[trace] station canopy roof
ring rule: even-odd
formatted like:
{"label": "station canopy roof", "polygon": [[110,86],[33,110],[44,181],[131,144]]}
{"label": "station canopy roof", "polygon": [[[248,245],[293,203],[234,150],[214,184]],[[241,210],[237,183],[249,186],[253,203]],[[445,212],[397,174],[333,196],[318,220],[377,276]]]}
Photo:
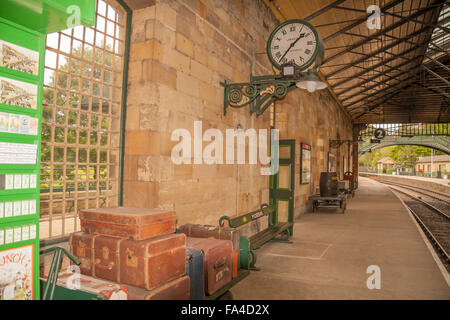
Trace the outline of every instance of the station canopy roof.
{"label": "station canopy roof", "polygon": [[[354,123],[395,123],[450,122],[450,70],[449,66],[450,28],[450,2],[442,0],[381,0],[377,1],[359,0],[264,0],[281,22],[290,19],[301,19],[309,21],[317,29],[325,48],[325,58],[320,70],[320,75],[328,81],[330,91],[340,105],[350,116]],[[367,8],[374,3],[380,7],[381,29],[368,29],[366,22],[373,12],[367,13]]]}

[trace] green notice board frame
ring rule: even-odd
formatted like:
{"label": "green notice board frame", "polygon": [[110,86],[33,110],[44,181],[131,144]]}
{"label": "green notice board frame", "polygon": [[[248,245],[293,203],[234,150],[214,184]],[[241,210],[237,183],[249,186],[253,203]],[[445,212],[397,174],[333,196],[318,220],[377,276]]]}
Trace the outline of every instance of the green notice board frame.
{"label": "green notice board frame", "polygon": [[[5,162],[5,156],[1,157],[0,168],[0,265],[6,274],[0,286],[0,300],[7,299],[40,299],[39,284],[39,186],[42,98],[42,91],[44,68],[45,42],[45,35],[29,29],[0,17],[0,33],[1,49],[4,54],[8,48],[12,48],[13,52],[19,54],[31,52],[38,55],[35,75],[27,72],[6,68],[0,60],[0,121],[4,121],[0,134],[0,142],[3,146],[2,152],[18,152],[10,155],[12,163]],[[19,90],[26,88],[31,90],[26,93],[34,92],[35,96],[25,101],[34,101],[35,108],[28,108],[12,104],[20,98],[20,93],[13,97],[11,105],[5,92],[10,84]],[[21,164],[21,157],[23,150],[22,146],[35,146],[34,156],[36,160],[30,159],[27,163]],[[19,126],[18,131],[5,132],[5,122],[14,127],[13,122],[17,123],[19,119]],[[27,124],[27,119],[34,122],[35,130],[26,132]],[[29,153],[32,158],[34,153]],[[0,58],[4,58],[0,52]]]}
{"label": "green notice board frame", "polygon": [[95,24],[96,0],[37,0],[29,1],[9,0],[0,2],[0,274],[0,300],[40,299],[39,230],[40,156],[41,152],[42,97],[43,89],[46,33],[67,29],[67,21],[71,13],[67,10],[69,6],[76,5],[79,10],[80,17],[79,24],[90,26]]}

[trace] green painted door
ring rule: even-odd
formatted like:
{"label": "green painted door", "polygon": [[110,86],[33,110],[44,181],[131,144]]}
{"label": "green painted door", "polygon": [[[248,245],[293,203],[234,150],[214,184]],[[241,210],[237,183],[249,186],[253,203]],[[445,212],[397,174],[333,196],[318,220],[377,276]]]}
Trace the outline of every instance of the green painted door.
{"label": "green painted door", "polygon": [[[295,140],[279,140],[279,169],[278,173],[270,177],[270,204],[276,206],[276,213],[273,217],[271,223],[276,224],[280,222],[289,222],[293,223],[294,211],[294,200],[295,178]],[[293,235],[293,225],[289,229],[291,235]]]}

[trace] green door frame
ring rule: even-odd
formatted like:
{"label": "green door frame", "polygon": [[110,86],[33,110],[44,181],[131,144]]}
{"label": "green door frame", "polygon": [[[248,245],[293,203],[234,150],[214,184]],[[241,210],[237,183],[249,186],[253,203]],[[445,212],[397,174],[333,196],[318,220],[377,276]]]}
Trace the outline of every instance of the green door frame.
{"label": "green door frame", "polygon": [[276,211],[271,222],[272,226],[278,223],[278,201],[288,201],[288,222],[292,222],[292,226],[289,229],[290,235],[293,236],[294,204],[295,178],[295,140],[291,139],[287,140],[279,140],[279,147],[289,147],[290,151],[289,154],[289,158],[282,158],[280,152],[279,164],[280,170],[282,166],[290,166],[290,188],[279,188],[279,171],[274,175],[270,177],[269,186],[270,190],[269,195],[269,204],[275,206]]}

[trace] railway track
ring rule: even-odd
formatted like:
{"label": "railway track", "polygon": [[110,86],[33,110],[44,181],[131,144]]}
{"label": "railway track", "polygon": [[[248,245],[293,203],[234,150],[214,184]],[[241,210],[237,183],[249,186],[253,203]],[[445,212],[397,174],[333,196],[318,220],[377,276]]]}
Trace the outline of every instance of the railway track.
{"label": "railway track", "polygon": [[415,219],[423,230],[439,254],[443,263],[450,273],[450,213],[450,202],[441,198],[442,194],[432,196],[428,189],[426,193],[421,189],[417,191],[413,187],[395,186],[389,183],[389,187],[400,194],[400,196],[412,214]]}
{"label": "railway track", "polygon": [[432,191],[418,187],[389,182],[382,182],[385,184],[399,187],[407,190],[421,200],[423,200],[427,203],[430,204],[446,214],[448,216],[450,216],[450,197],[442,193],[438,192]]}

